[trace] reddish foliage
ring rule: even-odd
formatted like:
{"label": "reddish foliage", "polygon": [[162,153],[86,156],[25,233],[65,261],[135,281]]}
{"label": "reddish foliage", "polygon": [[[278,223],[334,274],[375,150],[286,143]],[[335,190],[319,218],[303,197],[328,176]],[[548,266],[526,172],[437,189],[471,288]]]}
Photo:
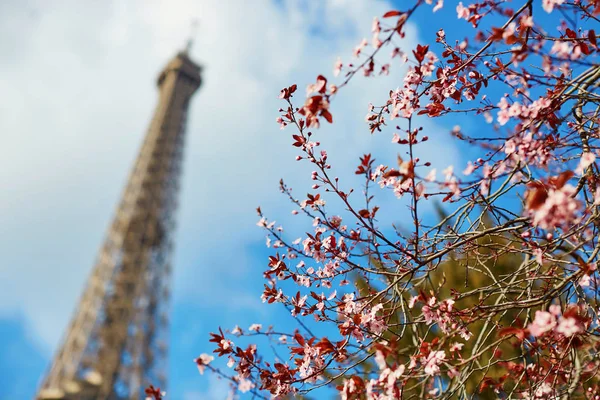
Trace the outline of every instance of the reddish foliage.
{"label": "reddish foliage", "polygon": [[[412,1],[406,11],[389,11],[372,22],[372,51],[365,39],[353,50],[358,62],[335,61],[334,74],[345,73],[339,85],[331,85],[325,75],[318,75],[303,101],[294,106],[296,84],[283,89],[280,95],[285,104],[277,121],[282,128],[293,128],[292,139],[300,161],[311,163],[312,190],[303,198],[296,198],[282,180],[279,188],[293,203],[292,214],[304,214],[312,220],[314,230],[294,240],[257,210],[274,252],[267,260],[262,298],[266,304],[283,304],[300,325],[291,334],[254,324],[245,334],[241,329],[210,334],[216,355],[227,359],[234,372],[229,374],[209,365],[212,356],[202,355],[197,362],[202,373],[205,367],[231,380],[239,391],[265,398],[308,393],[323,387],[337,388],[342,399],[443,398],[489,396],[526,399],[593,398],[600,396],[600,342],[594,339],[600,334],[597,271],[600,242],[600,172],[595,160],[600,154],[600,122],[598,108],[600,73],[596,32],[590,26],[600,13],[599,1],[546,0],[516,4],[491,0],[460,1],[455,7],[458,22],[473,30],[465,39],[432,25],[431,41],[407,50],[396,45],[405,34],[405,25],[417,12],[430,13],[449,6],[440,0]],[[327,153],[314,138],[322,120],[333,123],[330,105],[354,79],[391,73],[401,65],[405,74],[399,87],[388,92],[383,104],[369,106],[366,131],[388,136],[402,158],[393,159],[361,153],[358,164],[338,167],[359,181],[361,191],[349,187],[348,179],[334,177]],[[428,140],[456,142],[474,156],[460,167],[442,165],[420,145]],[[423,122],[436,117],[437,127],[465,118],[470,122],[450,129],[447,136]],[[262,337],[269,345],[250,344],[245,350],[233,344],[231,337]],[[389,205],[394,197],[405,199],[406,215]],[[431,216],[441,203],[439,221]],[[387,47],[391,53],[388,61],[380,50]],[[543,23],[542,13],[556,23]],[[326,330],[312,330],[313,325],[330,327]]]}

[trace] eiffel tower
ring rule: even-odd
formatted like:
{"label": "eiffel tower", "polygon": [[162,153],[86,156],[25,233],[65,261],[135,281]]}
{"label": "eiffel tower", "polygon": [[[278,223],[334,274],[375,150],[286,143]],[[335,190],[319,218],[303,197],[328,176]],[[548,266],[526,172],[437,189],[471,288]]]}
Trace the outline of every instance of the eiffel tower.
{"label": "eiffel tower", "polygon": [[162,71],[158,77],[159,99],[152,120],[93,270],[60,346],[36,396],[38,400],[144,399],[144,388],[150,384],[164,388],[167,350],[169,283],[171,271],[170,259],[174,221],[189,101],[201,84],[201,68],[189,59],[189,43],[187,49],[177,54]]}

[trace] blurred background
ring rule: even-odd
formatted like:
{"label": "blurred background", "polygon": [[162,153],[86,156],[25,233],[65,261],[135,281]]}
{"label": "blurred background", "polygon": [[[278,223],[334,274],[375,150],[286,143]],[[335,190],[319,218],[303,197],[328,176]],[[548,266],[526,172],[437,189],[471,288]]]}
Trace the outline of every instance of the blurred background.
{"label": "blurred background", "polygon": [[[156,76],[166,63],[186,45],[192,19],[200,20],[190,57],[203,66],[204,84],[192,100],[188,123],[173,264],[168,399],[225,399],[228,384],[199,374],[192,360],[202,352],[211,353],[207,334],[220,326],[229,329],[236,325],[290,323],[260,300],[267,253],[264,234],[257,226],[256,206],[285,226],[296,224],[290,203],[278,193],[278,181],[283,176],[301,195],[311,187],[309,166],[295,162],[290,130],[281,131],[277,123],[280,88],[298,83],[297,104],[303,100],[304,88],[320,74],[330,77],[336,58],[351,62],[353,48],[364,38],[369,38],[372,18],[398,6],[389,1],[359,0],[298,1],[264,0],[121,0],[117,1],[59,0],[0,0],[0,138],[0,188],[0,283],[0,399],[31,399],[72,314],[110,222],[157,101]],[[390,76],[370,79],[359,77],[335,99],[332,110],[335,124],[322,127],[318,135],[338,176],[351,178],[360,155],[377,149],[382,163],[394,161],[395,153],[390,144],[392,133],[370,135],[364,119],[369,103],[383,104],[389,90],[402,85],[402,69],[395,67]],[[423,151],[442,168],[459,161],[458,152],[446,139],[452,126],[439,127],[423,120],[430,137],[439,134],[440,140],[431,140]],[[432,43],[436,33],[428,29],[428,37],[419,38],[418,21],[425,23],[431,15],[422,14],[408,27],[405,42],[397,44],[409,51],[422,39]],[[394,218],[401,219],[405,208],[396,207]],[[456,19],[454,7],[440,11]]]}

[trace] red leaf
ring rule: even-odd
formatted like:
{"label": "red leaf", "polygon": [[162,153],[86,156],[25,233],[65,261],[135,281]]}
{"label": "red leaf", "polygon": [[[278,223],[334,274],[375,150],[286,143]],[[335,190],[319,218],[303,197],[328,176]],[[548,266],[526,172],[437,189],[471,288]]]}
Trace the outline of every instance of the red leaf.
{"label": "red leaf", "polygon": [[392,169],[388,171],[383,175],[384,178],[397,177],[401,176],[401,174],[399,171]]}
{"label": "red leaf", "polygon": [[557,176],[549,179],[549,182],[554,185],[556,189],[560,189],[567,183],[570,178],[574,176],[574,173],[571,171],[565,171]]}
{"label": "red leaf", "polygon": [[517,43],[518,39],[515,35],[512,35],[505,39],[506,44],[511,45],[515,43]]}
{"label": "red leaf", "polygon": [[419,43],[416,50],[413,50],[413,55],[414,53],[416,59],[420,64],[424,59],[426,54],[427,54],[429,47],[428,45],[422,46]]}
{"label": "red leaf", "polygon": [[588,38],[590,42],[594,48],[597,48],[597,45],[595,31],[593,30],[589,30],[588,33]]}
{"label": "red leaf", "polygon": [[494,379],[487,377],[482,380],[482,381],[479,388],[479,393],[482,393],[486,388],[496,386],[496,382]]}
{"label": "red leaf", "polygon": [[383,17],[384,18],[391,18],[389,17],[399,16],[403,14],[401,11],[392,10],[394,11],[389,11],[384,14]]}
{"label": "red leaf", "polygon": [[526,209],[531,210],[536,210],[542,206],[545,202],[548,196],[548,191],[544,184],[540,182],[533,182],[528,185],[531,188],[526,191],[525,197]]}
{"label": "red leaf", "polygon": [[304,346],[305,342],[304,338],[299,334],[301,333],[296,332],[294,336],[295,340],[302,346]]}
{"label": "red leaf", "polygon": [[427,114],[431,117],[435,117],[440,115],[441,112],[445,110],[445,108],[443,104],[439,103],[431,103],[426,106],[426,110],[422,110],[418,113],[419,115],[423,114]]}
{"label": "red leaf", "polygon": [[579,46],[583,54],[587,55],[591,54],[591,52],[589,48],[586,43],[582,42],[580,42],[578,46]]}
{"label": "red leaf", "polygon": [[293,146],[297,147],[301,147],[305,142],[305,140],[302,136],[296,135],[292,135],[292,137],[295,141],[293,144]]}
{"label": "red leaf", "polygon": [[526,334],[527,336],[527,331],[524,329],[513,327],[507,327],[501,329],[498,334],[499,337],[509,336],[513,335],[517,337],[520,341],[524,341]]}
{"label": "red leaf", "polygon": [[499,41],[503,39],[503,35],[504,31],[502,28],[492,27],[492,34],[489,38],[489,40],[494,41]]}
{"label": "red leaf", "polygon": [[371,158],[371,154],[369,153],[370,154],[365,154],[364,156],[359,158],[362,163],[362,165],[367,166],[369,166],[372,162]]}

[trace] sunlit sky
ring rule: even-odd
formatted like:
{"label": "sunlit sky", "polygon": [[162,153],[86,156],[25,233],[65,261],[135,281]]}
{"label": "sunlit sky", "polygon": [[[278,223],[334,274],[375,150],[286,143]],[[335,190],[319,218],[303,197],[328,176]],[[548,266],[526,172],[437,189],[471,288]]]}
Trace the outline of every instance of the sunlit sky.
{"label": "sunlit sky", "polygon": [[[116,0],[112,1],[50,0],[7,0],[0,2],[0,138],[0,187],[4,188],[0,203],[0,399],[31,398],[66,326],[100,246],[157,100],[155,76],[169,59],[185,45],[193,18],[201,19],[191,56],[204,66],[204,84],[191,103],[175,247],[168,394],[171,399],[221,399],[227,393],[227,384],[199,374],[191,360],[202,352],[210,352],[208,333],[220,327],[276,324],[282,313],[260,303],[261,277],[267,253],[264,233],[257,226],[256,207],[260,205],[267,215],[286,226],[296,224],[290,205],[277,189],[282,176],[302,193],[310,191],[310,167],[294,162],[295,150],[291,145],[291,131],[281,131],[275,122],[281,102],[277,97],[281,88],[296,82],[302,89],[320,73],[330,76],[336,57],[351,61],[353,47],[370,34],[371,18],[395,7],[388,1],[360,0],[303,1],[237,0]],[[404,69],[397,67],[388,78],[357,79],[337,97],[332,106],[335,123],[318,131],[338,177],[350,179],[359,156],[375,149],[383,162],[393,162],[396,150],[391,147],[392,130],[371,136],[364,121],[369,102],[381,103],[390,89],[400,86]],[[466,160],[447,138],[453,123],[442,127],[424,119],[422,123],[433,139],[422,152],[441,168],[454,163],[462,171]],[[433,42],[435,31],[428,29],[426,38],[413,23],[402,46],[411,50],[419,40]],[[398,204],[392,217],[401,222],[407,210]],[[427,23],[431,10],[418,16],[416,22]],[[454,6],[437,14],[447,13],[455,26]],[[474,128],[474,121],[461,120],[464,129]],[[448,37],[460,35],[446,27]]]}

